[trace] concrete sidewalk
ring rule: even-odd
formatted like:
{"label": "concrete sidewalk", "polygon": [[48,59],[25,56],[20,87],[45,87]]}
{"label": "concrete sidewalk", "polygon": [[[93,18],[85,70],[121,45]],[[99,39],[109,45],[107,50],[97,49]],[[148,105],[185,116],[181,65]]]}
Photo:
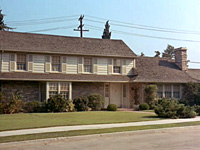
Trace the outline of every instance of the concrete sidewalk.
{"label": "concrete sidewalk", "polygon": [[152,125],[167,124],[176,123],[191,122],[200,121],[200,117],[195,117],[197,118],[185,119],[170,119],[154,121],[133,122],[125,123],[106,124],[86,125],[68,126],[52,127],[42,128],[26,129],[20,130],[4,131],[0,132],[0,137],[11,136],[19,135],[34,134],[42,133],[57,132],[67,131],[78,130],[96,129],[110,128],[121,127],[139,126]]}

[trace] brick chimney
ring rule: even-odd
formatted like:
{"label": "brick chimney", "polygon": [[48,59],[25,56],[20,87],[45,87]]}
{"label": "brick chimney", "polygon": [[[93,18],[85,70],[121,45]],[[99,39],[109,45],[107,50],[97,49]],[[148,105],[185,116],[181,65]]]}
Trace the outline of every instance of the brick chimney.
{"label": "brick chimney", "polygon": [[175,51],[175,63],[181,70],[186,71],[188,69],[187,62],[188,62],[187,59],[187,48],[179,47],[181,48],[176,48]]}

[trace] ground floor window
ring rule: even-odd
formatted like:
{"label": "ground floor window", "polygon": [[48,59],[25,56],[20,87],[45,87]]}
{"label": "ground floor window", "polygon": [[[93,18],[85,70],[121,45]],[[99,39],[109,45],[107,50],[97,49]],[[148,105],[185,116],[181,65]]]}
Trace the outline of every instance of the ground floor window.
{"label": "ground floor window", "polygon": [[50,82],[49,85],[49,92],[48,90],[49,94],[49,97],[52,97],[58,94],[61,94],[63,98],[68,99],[69,99],[69,83],[67,82]]}
{"label": "ground floor window", "polygon": [[181,97],[181,85],[179,84],[159,84],[161,85],[157,85],[158,89],[158,93],[157,94],[159,98],[163,98],[163,97],[167,98],[171,98],[180,99]]}

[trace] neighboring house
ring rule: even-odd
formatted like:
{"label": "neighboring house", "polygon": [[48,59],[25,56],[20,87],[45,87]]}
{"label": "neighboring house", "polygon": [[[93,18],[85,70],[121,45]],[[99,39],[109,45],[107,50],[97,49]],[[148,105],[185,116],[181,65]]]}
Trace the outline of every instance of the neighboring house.
{"label": "neighboring house", "polygon": [[175,61],[170,59],[146,57],[138,57],[122,40],[98,39],[48,35],[10,32],[0,31],[0,69],[1,91],[10,96],[12,92],[19,91],[24,97],[24,101],[44,101],[48,98],[54,95],[59,94],[68,99],[73,99],[79,96],[86,96],[92,93],[98,93],[103,95],[106,101],[105,106],[106,108],[108,104],[113,103],[120,107],[127,108],[131,108],[137,101],[141,103],[144,102],[144,89],[147,84],[157,84],[159,89],[158,93],[159,97],[168,97],[181,98],[183,85],[189,81],[200,82],[200,70],[187,69],[187,50],[183,48],[177,49]]}

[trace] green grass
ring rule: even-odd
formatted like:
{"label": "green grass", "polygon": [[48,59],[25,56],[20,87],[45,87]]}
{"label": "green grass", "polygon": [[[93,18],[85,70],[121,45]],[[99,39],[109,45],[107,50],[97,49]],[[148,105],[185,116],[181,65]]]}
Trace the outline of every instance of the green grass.
{"label": "green grass", "polygon": [[174,127],[191,126],[195,126],[200,125],[200,122],[198,121],[196,122],[192,122],[180,123],[172,124],[154,125],[143,126],[127,127],[113,128],[105,129],[101,129],[83,130],[79,130],[63,132],[58,132],[46,133],[38,134],[22,135],[16,136],[0,137],[0,143],[12,142],[17,141],[21,141],[39,139],[51,138],[62,137],[78,136],[82,135],[99,134],[106,133],[121,132],[128,131],[145,130],[151,129],[168,128]]}
{"label": "green grass", "polygon": [[89,112],[83,112],[61,113],[28,113],[10,114],[0,115],[0,131],[13,130],[20,129],[37,128],[44,127],[63,126],[78,125],[99,124],[117,123],[128,122],[148,121],[161,119],[162,118],[158,118],[155,114],[141,113],[128,112],[124,112],[116,111],[118,112],[98,111],[95,112],[93,111]]}
{"label": "green grass", "polygon": [[153,112],[154,114],[154,110],[142,110],[145,112]]}

